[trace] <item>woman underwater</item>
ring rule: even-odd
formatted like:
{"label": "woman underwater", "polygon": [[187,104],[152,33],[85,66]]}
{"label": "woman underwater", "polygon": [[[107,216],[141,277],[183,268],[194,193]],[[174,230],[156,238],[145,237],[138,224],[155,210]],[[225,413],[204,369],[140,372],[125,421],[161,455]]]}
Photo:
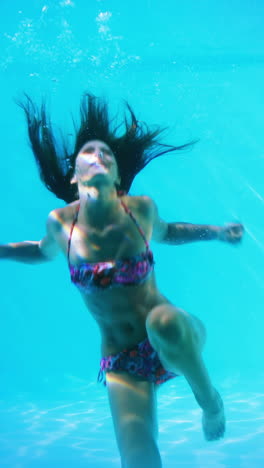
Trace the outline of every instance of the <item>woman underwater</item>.
{"label": "woman underwater", "polygon": [[202,411],[202,426],[206,440],[215,440],[223,437],[225,430],[225,419],[222,398],[212,384],[202,357],[206,336],[204,325],[198,318],[176,307],[159,291],[155,280],[153,255],[149,245],[151,239],[161,243],[176,245],[189,242],[215,239],[231,243],[239,243],[243,234],[242,224],[230,224],[224,227],[183,223],[167,223],[159,217],[157,206],[152,199],[146,196],[129,196],[128,192],[135,176],[153,159],[169,152],[184,149],[188,144],[176,147],[162,144],[158,139],[162,129],[151,130],[146,124],[138,122],[131,108],[127,106],[128,116],[124,120],[124,127],[118,126],[114,128],[109,116],[106,102],[86,93],[81,100],[81,121],[76,133],[75,149],[72,153],[67,150],[67,143],[57,144],[44,103],[40,110],[27,95],[20,104],[26,115],[30,142],[43,181],[48,189],[67,203],[65,207],[53,210],[47,218],[47,233],[40,242],[28,241],[0,246],[0,258],[29,263],[39,263],[52,260],[61,249],[68,260],[71,280],[80,291],[84,301],[100,329],[102,358],[100,364],[99,380],[103,380],[107,388],[116,437],[123,468],[162,467],[157,443],[158,429],[156,410],[156,388],[162,383],[178,375],[185,376]]}

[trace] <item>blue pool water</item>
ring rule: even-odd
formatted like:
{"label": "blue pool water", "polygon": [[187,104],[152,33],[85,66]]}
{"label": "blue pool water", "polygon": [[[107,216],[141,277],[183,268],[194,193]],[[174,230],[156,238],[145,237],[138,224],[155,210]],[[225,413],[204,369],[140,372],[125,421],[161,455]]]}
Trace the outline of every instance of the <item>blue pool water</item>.
{"label": "blue pool water", "polygon": [[[123,99],[128,100],[140,120],[168,127],[165,140],[173,145],[199,138],[194,150],[154,160],[136,179],[131,194],[149,194],[158,204],[161,216],[168,221],[219,224],[235,221],[242,221],[247,232],[240,247],[215,242],[174,247],[153,244],[157,265],[156,271],[161,291],[178,306],[200,317],[206,325],[208,338],[204,356],[211,375],[226,402],[227,430],[224,440],[208,443],[203,438],[200,422],[201,412],[183,378],[170,381],[159,390],[159,445],[164,467],[261,468],[264,462],[264,388],[263,353],[264,257],[263,188],[264,166],[263,134],[264,68],[263,4],[259,1],[165,0],[136,0],[129,2],[118,0],[11,0],[2,0],[0,5],[1,45],[0,76],[1,109],[0,118],[1,144],[0,170],[1,176],[1,243],[40,239],[45,231],[45,221],[49,211],[63,205],[41,183],[28,145],[24,117],[14,101],[25,91],[38,101],[46,95],[54,123],[72,133],[71,115],[77,113],[80,95],[86,90],[108,97],[114,112],[122,110]],[[64,258],[58,257],[54,263],[36,266],[1,261],[0,328],[0,466],[9,468],[116,467],[120,465],[105,389],[96,383],[100,353],[100,339],[97,327],[85,309],[77,291],[71,286]]]}

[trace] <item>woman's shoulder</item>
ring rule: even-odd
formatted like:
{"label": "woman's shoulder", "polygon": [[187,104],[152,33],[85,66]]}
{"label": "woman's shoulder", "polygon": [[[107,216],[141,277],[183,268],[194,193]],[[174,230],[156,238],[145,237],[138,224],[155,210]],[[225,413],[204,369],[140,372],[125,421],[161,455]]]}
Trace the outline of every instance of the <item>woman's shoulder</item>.
{"label": "woman's shoulder", "polygon": [[80,201],[73,201],[75,202],[69,204],[64,207],[62,207],[54,209],[49,213],[48,218],[48,222],[53,228],[58,229],[66,224],[70,223],[72,222],[78,206],[79,202]]}
{"label": "woman's shoulder", "polygon": [[133,211],[133,209],[137,211],[141,215],[146,217],[150,217],[155,211],[155,206],[156,206],[154,201],[151,197],[144,195],[140,195],[142,196],[127,196],[123,197],[124,202],[126,203],[129,208]]}

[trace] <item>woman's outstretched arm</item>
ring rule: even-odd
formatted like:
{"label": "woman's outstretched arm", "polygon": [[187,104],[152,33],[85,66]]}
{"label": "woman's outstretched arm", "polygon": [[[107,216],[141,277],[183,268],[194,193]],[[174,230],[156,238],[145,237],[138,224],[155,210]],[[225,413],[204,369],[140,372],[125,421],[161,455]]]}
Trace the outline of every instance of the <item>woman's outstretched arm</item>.
{"label": "woman's outstretched arm", "polygon": [[163,243],[174,244],[174,245],[197,241],[218,240],[235,244],[241,241],[244,230],[243,226],[238,223],[230,223],[225,226],[203,225],[194,224],[186,223],[168,223],[166,235],[164,236]]}
{"label": "woman's outstretched arm", "polygon": [[54,234],[56,228],[57,230],[56,222],[53,215],[53,212],[51,212],[48,218],[47,223],[47,232],[45,236],[42,240],[38,241],[26,241],[14,243],[9,243],[4,245],[0,245],[0,259],[11,260],[24,263],[31,264],[35,264],[47,262],[52,260],[56,256],[59,251],[59,247],[55,239]]}
{"label": "woman's outstretched arm", "polygon": [[14,261],[32,264],[38,263],[42,263],[51,260],[47,256],[43,254],[40,248],[40,242],[36,241],[23,241],[25,242],[11,243],[4,245],[0,245],[0,259],[12,260]]}
{"label": "woman's outstretched arm", "polygon": [[244,231],[243,225],[239,223],[230,223],[225,226],[205,225],[186,223],[182,222],[168,223],[161,219],[158,214],[157,206],[154,203],[153,232],[153,240],[154,240],[160,243],[175,245],[198,241],[213,240],[218,240],[235,244],[241,241]]}

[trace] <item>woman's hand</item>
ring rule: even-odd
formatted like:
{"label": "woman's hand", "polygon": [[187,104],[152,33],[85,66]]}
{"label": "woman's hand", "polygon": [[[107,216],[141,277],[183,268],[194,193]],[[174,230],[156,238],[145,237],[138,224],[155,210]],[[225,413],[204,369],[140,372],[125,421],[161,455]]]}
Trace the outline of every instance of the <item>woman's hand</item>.
{"label": "woman's hand", "polygon": [[244,228],[242,224],[238,223],[229,223],[229,224],[223,227],[221,227],[218,233],[218,239],[222,241],[227,242],[234,244],[241,242],[243,234],[244,234]]}

